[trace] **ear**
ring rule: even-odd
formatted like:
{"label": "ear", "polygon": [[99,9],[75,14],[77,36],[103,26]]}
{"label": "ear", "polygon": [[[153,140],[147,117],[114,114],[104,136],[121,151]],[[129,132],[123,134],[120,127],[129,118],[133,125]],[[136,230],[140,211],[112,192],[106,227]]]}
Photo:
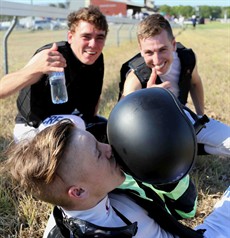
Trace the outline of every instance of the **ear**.
{"label": "ear", "polygon": [[67,36],[68,43],[71,44],[72,43],[72,39],[73,35],[71,31],[68,31]]}
{"label": "ear", "polygon": [[85,198],[87,197],[87,193],[86,190],[80,187],[75,186],[71,186],[68,191],[68,195],[73,198]]}
{"label": "ear", "polygon": [[176,46],[176,42],[175,37],[172,42],[174,52],[175,50],[176,52],[177,47]]}

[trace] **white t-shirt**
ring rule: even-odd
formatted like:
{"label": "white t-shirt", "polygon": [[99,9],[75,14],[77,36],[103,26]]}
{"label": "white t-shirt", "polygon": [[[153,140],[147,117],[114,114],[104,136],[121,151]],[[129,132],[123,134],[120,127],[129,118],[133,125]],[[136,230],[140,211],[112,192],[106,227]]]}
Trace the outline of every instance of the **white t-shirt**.
{"label": "white t-shirt", "polygon": [[173,52],[173,61],[171,65],[169,70],[163,75],[161,75],[159,76],[162,82],[169,81],[171,83],[171,87],[169,89],[178,99],[179,93],[179,87],[178,85],[181,68],[181,65],[180,60],[178,56],[177,52]]}

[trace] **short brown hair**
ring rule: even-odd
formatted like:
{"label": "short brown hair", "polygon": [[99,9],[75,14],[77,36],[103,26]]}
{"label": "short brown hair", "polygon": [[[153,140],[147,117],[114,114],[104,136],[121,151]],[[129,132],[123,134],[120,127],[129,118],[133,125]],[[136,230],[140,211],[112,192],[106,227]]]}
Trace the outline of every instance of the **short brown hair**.
{"label": "short brown hair", "polygon": [[137,31],[137,35],[138,41],[160,34],[163,31],[161,30],[166,30],[169,39],[173,41],[174,37],[170,24],[166,18],[160,14],[152,14],[143,20],[139,23]]}
{"label": "short brown hair", "polygon": [[70,31],[74,32],[80,21],[85,21],[90,23],[94,25],[97,29],[105,31],[105,32],[107,36],[108,30],[108,24],[105,15],[102,14],[102,13],[97,6],[90,5],[88,8],[82,8],[69,14],[68,19],[67,17],[68,23],[68,27]]}
{"label": "short brown hair", "polygon": [[60,121],[54,125],[46,128],[37,135],[31,140],[23,140],[16,144],[12,144],[6,151],[5,153],[8,159],[1,164],[1,171],[7,172],[14,181],[16,181],[22,190],[26,191],[46,202],[55,203],[55,194],[51,192],[54,188],[53,183],[57,176],[58,176],[57,171],[60,164],[65,158],[64,154],[68,148],[67,148],[71,141],[73,133],[76,127],[72,121],[66,119]]}

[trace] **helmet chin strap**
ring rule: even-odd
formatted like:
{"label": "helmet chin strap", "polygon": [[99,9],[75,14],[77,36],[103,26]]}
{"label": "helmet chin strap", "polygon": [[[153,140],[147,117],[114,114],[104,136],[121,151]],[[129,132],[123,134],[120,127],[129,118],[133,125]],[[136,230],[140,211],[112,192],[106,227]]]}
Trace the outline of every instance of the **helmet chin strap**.
{"label": "helmet chin strap", "polygon": [[210,121],[208,117],[207,116],[207,115],[200,116],[196,116],[198,115],[196,114],[191,110],[188,108],[189,107],[183,106],[183,109],[189,112],[189,113],[194,120],[196,122],[193,124],[196,135],[201,131],[201,129],[206,127],[205,124]]}

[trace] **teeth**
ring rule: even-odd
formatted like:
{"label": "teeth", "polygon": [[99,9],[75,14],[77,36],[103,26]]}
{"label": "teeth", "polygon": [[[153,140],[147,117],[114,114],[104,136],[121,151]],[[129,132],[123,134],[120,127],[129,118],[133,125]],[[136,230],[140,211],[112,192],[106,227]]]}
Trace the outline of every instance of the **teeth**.
{"label": "teeth", "polygon": [[87,53],[91,55],[95,55],[97,53],[95,52],[91,52],[87,51]]}
{"label": "teeth", "polygon": [[164,66],[165,63],[160,64],[162,65],[155,65],[155,69],[159,70],[160,69]]}

